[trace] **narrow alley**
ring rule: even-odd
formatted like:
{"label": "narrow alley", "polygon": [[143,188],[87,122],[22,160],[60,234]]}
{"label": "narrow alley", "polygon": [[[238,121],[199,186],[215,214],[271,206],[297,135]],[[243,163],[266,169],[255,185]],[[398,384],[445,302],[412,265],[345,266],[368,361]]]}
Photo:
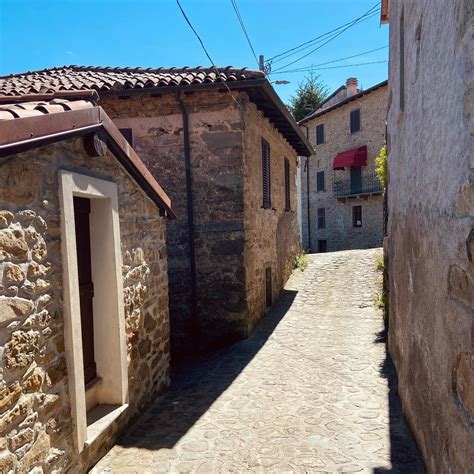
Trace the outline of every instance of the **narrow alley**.
{"label": "narrow alley", "polygon": [[382,273],[376,270],[375,262],[382,250],[372,249],[310,255],[308,268],[302,273],[298,271],[291,277],[282,296],[251,337],[178,374],[170,390],[154,404],[119,442],[93,469],[94,473],[274,472],[363,472],[420,473],[424,469],[412,437],[403,419],[396,392],[394,371],[385,349],[382,312],[373,305],[381,283]]}

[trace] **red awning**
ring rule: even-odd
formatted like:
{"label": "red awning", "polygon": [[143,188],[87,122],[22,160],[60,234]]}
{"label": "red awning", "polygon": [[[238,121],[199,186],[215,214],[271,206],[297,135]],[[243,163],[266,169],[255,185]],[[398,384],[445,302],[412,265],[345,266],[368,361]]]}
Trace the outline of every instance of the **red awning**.
{"label": "red awning", "polygon": [[333,164],[333,170],[344,169],[345,167],[360,166],[365,166],[367,161],[367,149],[366,145],[361,147],[345,151],[336,155]]}

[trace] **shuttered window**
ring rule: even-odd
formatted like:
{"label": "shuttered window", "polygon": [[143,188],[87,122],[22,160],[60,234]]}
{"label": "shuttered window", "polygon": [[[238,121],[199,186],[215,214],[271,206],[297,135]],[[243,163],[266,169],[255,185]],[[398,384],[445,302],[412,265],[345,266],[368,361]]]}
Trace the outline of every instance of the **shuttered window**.
{"label": "shuttered window", "polygon": [[362,227],[362,206],[358,205],[359,206],[354,206],[352,207],[353,227]]}
{"label": "shuttered window", "polygon": [[291,198],[290,177],[290,165],[289,161],[286,157],[284,160],[284,172],[285,194],[285,211],[289,212],[290,210],[291,212]]}
{"label": "shuttered window", "polygon": [[133,138],[132,129],[130,128],[121,128],[119,130],[130,145],[131,146],[133,146]]}
{"label": "shuttered window", "polygon": [[318,208],[317,212],[317,216],[318,220],[317,221],[318,229],[323,229],[326,227],[325,214],[325,208]]}
{"label": "shuttered window", "polygon": [[360,120],[360,109],[357,109],[350,112],[350,132],[353,133],[360,131],[361,127]]}
{"label": "shuttered window", "polygon": [[268,142],[262,139],[262,182],[263,198],[263,202],[262,206],[266,209],[271,208],[271,182],[270,159],[270,148]]}
{"label": "shuttered window", "polygon": [[325,143],[324,142],[324,124],[321,124],[316,126],[316,143],[317,145]]}
{"label": "shuttered window", "polygon": [[319,171],[321,172],[317,172],[317,192],[320,192],[325,190],[325,180],[324,171]]}

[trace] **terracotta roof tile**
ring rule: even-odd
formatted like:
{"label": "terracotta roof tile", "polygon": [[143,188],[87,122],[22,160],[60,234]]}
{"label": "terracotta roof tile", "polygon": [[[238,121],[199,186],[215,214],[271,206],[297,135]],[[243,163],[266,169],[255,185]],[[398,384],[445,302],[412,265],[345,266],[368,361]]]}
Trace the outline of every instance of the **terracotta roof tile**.
{"label": "terracotta roof tile", "polygon": [[0,94],[9,95],[20,95],[32,93],[50,93],[60,91],[91,89],[100,91],[138,89],[150,87],[190,85],[219,82],[241,81],[264,78],[263,72],[241,68],[225,67],[216,69],[212,67],[180,68],[134,68],[126,67],[122,68],[83,66],[65,66],[37,71],[0,77]]}

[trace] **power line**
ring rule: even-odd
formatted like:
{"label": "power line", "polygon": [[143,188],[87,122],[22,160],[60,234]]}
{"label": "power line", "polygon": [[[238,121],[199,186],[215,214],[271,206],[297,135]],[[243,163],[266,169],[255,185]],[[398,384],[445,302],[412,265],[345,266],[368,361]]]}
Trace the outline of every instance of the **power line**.
{"label": "power line", "polygon": [[243,32],[246,38],[257,64],[259,67],[259,62],[256,54],[249,36],[246,29],[244,22],[237,5],[236,0],[231,0],[231,3],[235,12]]}
{"label": "power line", "polygon": [[292,70],[290,70],[275,72],[275,74],[280,74],[287,73],[285,74],[303,72],[307,71],[318,70],[337,69],[341,68],[354,67],[366,65],[384,63],[388,63],[388,60],[380,60],[382,61],[377,61],[361,63],[344,65],[325,67],[311,67]]}
{"label": "power line", "polygon": [[336,33],[332,36],[326,41],[316,48],[315,48],[302,56],[281,67],[276,69],[275,72],[283,69],[295,63],[300,61],[321,48],[330,42],[350,28],[360,22],[362,18],[363,18],[367,15],[367,11],[365,14],[360,17],[344,28],[340,31]]}
{"label": "power line", "polygon": [[[330,31],[320,35],[312,39],[292,48],[274,56],[268,59],[267,62],[276,62],[280,61],[285,58],[275,61],[275,59],[285,55],[288,57],[294,54],[298,54],[296,50],[305,49],[310,46],[318,40],[321,40],[325,37],[332,34],[345,27],[355,22],[360,20],[369,14],[377,14],[378,12],[373,10],[379,6],[379,1],[376,4],[360,17],[355,19],[336,28]],[[294,51],[296,51],[289,55],[286,54]]]}
{"label": "power line", "polygon": [[388,48],[388,45],[381,47],[360,53],[353,55],[326,62],[317,64],[314,64],[309,66],[305,66],[301,68],[294,69],[275,72],[275,74],[279,74],[287,72],[294,72],[310,70],[310,69],[322,66],[329,64],[332,64],[341,61],[361,56],[374,52],[384,49]]}
{"label": "power line", "polygon": [[176,0],[176,1],[181,12],[184,18],[194,33],[201,45],[201,46],[210,62],[212,66],[216,66],[215,65],[206,48],[201,38],[191,23],[183,9],[181,5],[179,0]]}

